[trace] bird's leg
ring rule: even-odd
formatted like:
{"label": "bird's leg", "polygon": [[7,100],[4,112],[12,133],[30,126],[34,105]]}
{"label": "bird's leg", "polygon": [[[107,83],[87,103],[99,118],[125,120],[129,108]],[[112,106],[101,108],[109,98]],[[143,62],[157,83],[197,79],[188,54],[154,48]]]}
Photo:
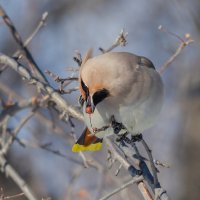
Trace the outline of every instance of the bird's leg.
{"label": "bird's leg", "polygon": [[129,134],[127,130],[123,124],[116,121],[113,115],[111,118],[111,127],[112,127],[115,134],[118,135],[118,133],[123,129],[127,131],[121,136],[116,140],[120,141],[118,140],[124,140],[124,142],[127,142],[125,143],[130,144],[134,142],[138,142],[142,140],[142,134],[132,135],[131,134],[131,139],[130,139],[126,136]]}
{"label": "bird's leg", "polygon": [[126,136],[130,133],[126,132],[125,133],[117,138],[116,141],[122,143],[120,144],[128,143],[126,144],[131,144],[131,142],[132,144],[131,139],[130,139]]}
{"label": "bird's leg", "polygon": [[[121,142],[119,143],[123,146],[127,146],[126,143],[129,144],[131,144],[131,140],[126,136],[129,134],[125,127],[122,123],[117,122],[114,117],[113,115],[111,118],[111,127],[113,128],[114,134],[118,135],[118,138],[117,137],[116,142]],[[122,134],[119,135],[119,134],[122,129],[124,129],[126,132]]]}
{"label": "bird's leg", "polygon": [[143,139],[141,132],[140,134],[132,135],[131,136],[131,141],[132,143],[139,142]]}

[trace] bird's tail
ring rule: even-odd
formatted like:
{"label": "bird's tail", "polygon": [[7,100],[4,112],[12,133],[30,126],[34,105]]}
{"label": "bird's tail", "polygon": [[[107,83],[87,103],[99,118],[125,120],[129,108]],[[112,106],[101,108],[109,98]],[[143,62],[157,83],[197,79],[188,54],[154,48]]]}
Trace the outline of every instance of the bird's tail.
{"label": "bird's tail", "polygon": [[86,151],[97,151],[101,149],[102,147],[102,145],[103,139],[101,139],[97,137],[96,136],[91,134],[88,128],[86,128],[83,132],[79,139],[77,141],[73,146],[72,149],[73,152]]}

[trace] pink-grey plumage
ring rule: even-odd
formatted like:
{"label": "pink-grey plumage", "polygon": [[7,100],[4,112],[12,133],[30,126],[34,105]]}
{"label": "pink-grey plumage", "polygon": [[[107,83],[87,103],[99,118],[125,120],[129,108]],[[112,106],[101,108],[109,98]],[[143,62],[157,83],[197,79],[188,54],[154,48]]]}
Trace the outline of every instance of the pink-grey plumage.
{"label": "pink-grey plumage", "polygon": [[[87,58],[81,67],[80,74],[80,90],[84,100],[83,111],[85,122],[91,133],[93,133],[95,129],[99,129],[110,124],[111,116],[114,116],[116,121],[123,124],[130,133],[134,135],[142,132],[152,126],[156,121],[160,112],[163,99],[163,84],[160,75],[155,69],[151,61],[146,58],[129,53],[123,52],[109,52],[111,53],[106,53],[93,58]],[[114,133],[111,127],[96,133],[96,137],[102,138]]]}

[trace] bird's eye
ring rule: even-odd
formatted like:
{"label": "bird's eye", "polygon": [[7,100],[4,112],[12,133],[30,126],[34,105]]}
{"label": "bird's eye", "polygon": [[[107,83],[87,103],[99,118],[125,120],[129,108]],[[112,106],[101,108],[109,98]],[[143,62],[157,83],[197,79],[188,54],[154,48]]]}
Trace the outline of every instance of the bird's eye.
{"label": "bird's eye", "polygon": [[89,91],[88,87],[86,86],[82,79],[81,80],[81,86],[86,95],[88,95]]}
{"label": "bird's eye", "polygon": [[93,102],[95,107],[98,103],[99,103],[104,99],[109,96],[109,91],[107,89],[104,89],[100,90],[94,93],[93,98]]}

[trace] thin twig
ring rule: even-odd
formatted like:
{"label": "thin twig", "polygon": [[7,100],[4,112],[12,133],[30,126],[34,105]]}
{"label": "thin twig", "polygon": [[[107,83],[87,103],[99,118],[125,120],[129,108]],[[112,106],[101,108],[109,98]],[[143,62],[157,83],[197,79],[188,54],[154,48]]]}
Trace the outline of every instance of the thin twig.
{"label": "thin twig", "polygon": [[161,74],[163,74],[163,73],[170,65],[177,57],[182,51],[183,49],[191,43],[195,42],[194,41],[190,36],[190,34],[185,34],[185,38],[184,39],[179,36],[178,35],[171,32],[165,29],[161,26],[159,26],[159,30],[163,31],[175,37],[181,42],[180,44],[173,55],[159,68],[158,72]]}
{"label": "thin twig", "polygon": [[28,147],[40,149],[49,152],[47,153],[52,153],[54,155],[59,157],[64,158],[69,161],[73,162],[79,165],[84,166],[82,162],[74,158],[74,156],[72,156],[65,154],[58,150],[52,148],[51,145],[53,144],[49,143],[41,144],[33,142],[29,142],[26,140],[17,138],[16,136],[15,138],[13,138],[17,141],[16,142],[23,147]]}
{"label": "thin twig", "polygon": [[5,155],[8,151],[14,140],[14,139],[22,128],[28,121],[29,119],[33,117],[35,113],[32,110],[26,117],[22,119],[22,120],[17,127],[13,130],[12,134],[7,141],[3,146],[1,150],[0,149],[0,154],[1,154]]}
{"label": "thin twig", "polygon": [[29,43],[30,43],[40,30],[41,28],[45,26],[48,16],[48,12],[44,12],[42,15],[42,17],[37,26],[33,32],[31,34],[26,40],[24,43],[24,46],[27,47]]}
{"label": "thin twig", "polygon": [[120,34],[118,35],[115,41],[108,49],[104,49],[100,47],[99,49],[102,53],[106,53],[111,51],[115,48],[119,46],[126,46],[127,42],[126,38],[128,34],[127,32],[124,32],[124,30],[121,30]]}
{"label": "thin twig", "polygon": [[12,105],[7,108],[4,109],[0,114],[0,125],[1,127],[1,123],[3,120],[7,115],[12,116],[17,112],[19,111],[33,106],[32,98],[28,100],[24,100],[20,102],[16,103]]}
{"label": "thin twig", "polygon": [[73,169],[73,171],[69,174],[73,174],[71,176],[71,178],[68,185],[66,193],[68,195],[64,198],[67,200],[71,200],[72,198],[72,191],[74,187],[75,182],[80,175],[84,168],[79,166],[78,168]]}
{"label": "thin twig", "polygon": [[79,72],[80,68],[71,67],[67,67],[66,71],[75,72]]}
{"label": "thin twig", "polygon": [[62,89],[61,91],[61,89],[57,90],[55,90],[61,94],[72,94],[70,93],[75,92],[79,90],[79,87],[75,87],[75,88],[68,89],[66,90]]}
{"label": "thin twig", "polygon": [[[69,118],[69,122],[71,126],[71,134],[74,140],[75,143],[77,140],[76,134],[75,134],[74,130],[75,126],[71,119],[72,118]],[[87,168],[89,167],[89,163],[86,157],[82,151],[81,151],[79,152],[78,152],[83,161],[83,163],[86,169]]]}
{"label": "thin twig", "polygon": [[[43,27],[44,27],[45,24],[48,16],[48,12],[44,12],[40,21],[39,22],[39,23],[35,29],[31,34],[25,41],[24,43],[24,47],[27,47],[36,35],[41,29]],[[18,57],[18,56],[20,52],[20,50],[18,50],[11,56],[14,57]],[[8,67],[5,65],[1,67],[0,72],[0,73],[6,69]]]}
{"label": "thin twig", "polygon": [[5,200],[12,199],[24,196],[24,193],[20,193],[18,194],[4,197],[3,198],[2,200]]}
{"label": "thin twig", "polygon": [[143,177],[141,176],[137,177],[135,177],[131,180],[117,188],[113,191],[105,196],[99,199],[100,200],[105,200],[109,199],[109,198],[122,190],[135,183],[138,183],[143,180]]}
{"label": "thin twig", "polygon": [[6,13],[4,9],[3,9],[1,5],[0,6],[0,12],[3,19],[5,23],[8,27],[9,28],[12,35],[16,42],[24,52],[27,59],[28,60],[33,71],[35,72],[39,79],[45,83],[49,83],[48,82],[46,78],[34,60],[31,54],[27,48],[24,44],[20,35],[16,29],[14,25],[9,17]]}
{"label": "thin twig", "polygon": [[2,154],[0,157],[0,166],[1,166],[0,168],[1,172],[5,173],[8,176],[17,184],[24,194],[29,200],[37,200],[36,196],[33,193],[27,184],[22,178],[8,162],[4,157]]}
{"label": "thin twig", "polygon": [[[41,82],[37,79],[31,76],[31,73],[23,66],[13,59],[5,55],[1,54],[0,55],[0,63],[2,64],[6,64],[8,65],[17,72],[29,82],[27,83],[34,85],[40,90],[49,95],[51,100],[56,103],[58,109],[58,111],[59,109],[61,114],[64,110],[65,111],[71,116],[82,121],[83,121],[83,115],[72,106],[71,105],[67,103],[67,101],[60,96],[54,89],[47,84],[45,84]],[[68,121],[68,118],[65,119]]]}
{"label": "thin twig", "polygon": [[61,82],[70,81],[77,81],[78,79],[78,77],[74,77],[64,78],[60,78],[59,76],[52,72],[48,70],[45,70],[45,74],[46,73],[55,81],[59,83]]}
{"label": "thin twig", "polygon": [[[40,114],[39,109],[35,114],[37,120],[41,123],[45,124],[48,128],[53,129],[54,133],[56,133],[63,136],[65,133],[65,132],[57,123],[55,128],[55,126],[53,126],[52,121],[45,116],[41,113]],[[14,99],[16,99],[18,101],[22,102],[24,99],[25,98],[21,96],[9,87],[2,82],[0,80],[0,90],[7,95],[12,95]],[[71,137],[68,137],[69,141]]]}
{"label": "thin twig", "polygon": [[60,78],[59,76],[48,70],[46,70],[45,73],[46,73],[55,81],[60,84],[59,87],[59,89],[55,90],[61,94],[69,94],[73,92],[78,90],[80,88],[78,87],[77,87],[70,89],[67,90],[65,89],[64,88],[74,81],[78,81],[78,77],[72,77],[74,76],[67,78]]}
{"label": "thin twig", "polygon": [[[116,159],[120,162],[127,171],[129,171],[130,167],[131,167],[131,163],[117,152],[117,151],[110,140],[107,138],[104,139],[104,140],[108,146],[108,147],[112,153],[115,158]],[[150,193],[148,188],[143,186],[146,184],[142,181],[141,181],[137,184],[138,188],[143,196],[145,200],[153,200],[153,198]],[[130,147],[128,152],[128,147],[126,151],[126,147],[124,147],[125,149],[125,153],[129,152],[130,154],[129,158],[131,158],[132,153],[130,153]],[[138,165],[139,165],[139,163],[137,159],[135,159],[135,164]]]}

